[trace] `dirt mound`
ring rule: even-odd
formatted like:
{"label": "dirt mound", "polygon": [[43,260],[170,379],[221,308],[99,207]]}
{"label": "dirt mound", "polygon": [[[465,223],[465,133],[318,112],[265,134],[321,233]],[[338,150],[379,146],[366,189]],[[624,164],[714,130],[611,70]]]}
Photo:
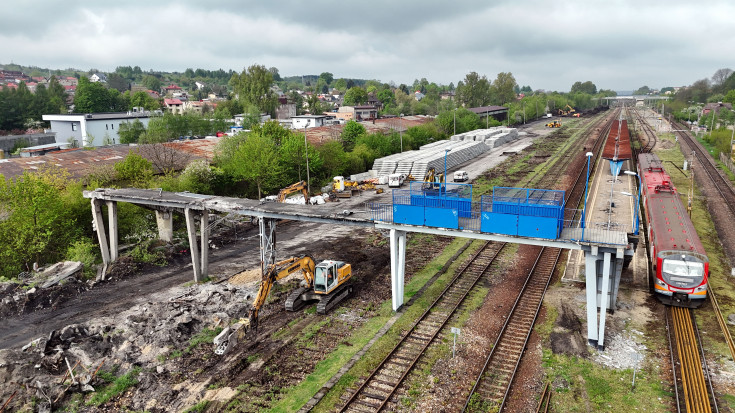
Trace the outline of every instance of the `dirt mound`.
{"label": "dirt mound", "polygon": [[552,351],[556,354],[564,354],[581,357],[588,357],[589,355],[586,341],[581,333],[583,331],[582,324],[572,308],[570,308],[568,304],[564,303],[559,307],[559,315],[555,323],[554,328],[550,336],[550,344]]}

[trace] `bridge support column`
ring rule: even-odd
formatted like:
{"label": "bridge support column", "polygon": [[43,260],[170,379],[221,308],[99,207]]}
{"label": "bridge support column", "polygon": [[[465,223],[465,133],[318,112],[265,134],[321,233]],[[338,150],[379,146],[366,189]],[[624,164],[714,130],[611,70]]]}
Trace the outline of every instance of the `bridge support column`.
{"label": "bridge support column", "polygon": [[[587,308],[587,320],[588,342],[591,346],[596,347],[600,350],[604,350],[606,317],[608,309],[614,312],[616,304],[621,273],[623,266],[624,252],[621,248],[614,253],[609,251],[602,252],[596,247],[592,247],[590,251],[585,251],[585,273]],[[598,320],[598,307],[599,309],[599,323]]]}
{"label": "bridge support column", "polygon": [[111,261],[110,251],[107,240],[105,229],[104,219],[102,211],[102,201],[95,198],[91,199],[91,204],[93,220],[93,229],[96,231],[100,247],[103,263],[102,280],[104,278]]}
{"label": "bridge support column", "polygon": [[110,261],[113,262],[117,260],[119,256],[118,228],[118,215],[117,202],[113,201],[106,201],[108,212],[109,236],[110,257]]}
{"label": "bridge support column", "polygon": [[173,238],[173,224],[172,213],[169,211],[163,211],[155,210],[159,239],[166,242],[172,242]]}
{"label": "bridge support column", "polygon": [[395,312],[403,305],[404,290],[405,272],[406,238],[406,232],[393,229],[390,229],[390,236],[391,271],[392,301],[392,307]]}
{"label": "bridge support column", "polygon": [[265,276],[267,269],[271,266],[275,265],[276,261],[276,219],[268,218],[259,218],[261,265],[262,275]]}
{"label": "bridge support column", "polygon": [[[187,230],[194,273],[194,282],[200,282],[208,276],[208,212],[204,211],[197,213],[189,208],[185,208],[185,215],[187,226]],[[198,241],[196,231],[197,218],[199,218],[201,249],[201,256],[200,253],[199,239]]]}
{"label": "bridge support column", "polygon": [[596,283],[597,279],[597,251],[594,251],[594,256],[592,252],[585,252],[585,273],[586,291],[587,313],[588,335],[588,343],[592,346],[597,346],[598,337],[597,320],[597,287]]}

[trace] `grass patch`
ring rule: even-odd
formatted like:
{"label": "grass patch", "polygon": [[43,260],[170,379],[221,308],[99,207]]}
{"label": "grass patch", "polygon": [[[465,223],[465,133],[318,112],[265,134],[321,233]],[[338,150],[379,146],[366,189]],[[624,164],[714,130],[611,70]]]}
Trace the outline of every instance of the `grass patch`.
{"label": "grass patch", "polygon": [[222,332],[223,328],[221,327],[217,327],[214,329],[206,328],[194,336],[190,339],[189,344],[187,348],[184,352],[188,354],[189,353],[200,345],[203,344],[212,344],[213,340],[216,336]]}
{"label": "grass patch", "polygon": [[[341,344],[325,359],[317,363],[313,372],[297,385],[283,391],[281,399],[275,402],[270,408],[272,412],[291,412],[299,409],[343,366],[365,345],[392,316],[391,301],[386,299],[377,310],[377,314],[353,333],[349,339],[351,345]],[[395,344],[402,330],[408,328],[418,315],[427,307],[428,295],[436,296],[446,284],[448,278],[453,276],[457,266],[469,255],[474,246],[470,246],[435,283],[429,290],[437,290],[436,284],[441,284],[441,289],[430,294],[428,290],[394,325],[372,348],[349,372],[345,374],[325,399],[314,411],[320,411],[322,405],[336,405],[340,394],[360,376],[366,374]],[[445,248],[443,252],[412,277],[405,287],[405,296],[409,297],[415,294],[464,244],[465,240],[455,239]]]}
{"label": "grass patch", "polygon": [[86,405],[95,406],[99,406],[105,403],[123,393],[128,389],[138,384],[137,377],[141,370],[139,367],[135,367],[127,373],[116,378],[112,372],[99,372],[98,376],[110,384],[94,393]]}
{"label": "grass patch", "polygon": [[554,393],[551,398],[553,411],[574,412],[610,412],[631,411],[666,412],[670,411],[671,394],[661,386],[659,365],[651,359],[636,375],[636,388],[632,389],[631,384],[633,373],[632,369],[618,370],[605,368],[581,358],[553,354],[546,348],[543,352],[543,364],[548,376],[554,383],[553,389]]}
{"label": "grass patch", "polygon": [[210,401],[206,400],[204,400],[185,410],[184,409],[184,413],[198,413],[206,411],[206,410],[210,403]]}

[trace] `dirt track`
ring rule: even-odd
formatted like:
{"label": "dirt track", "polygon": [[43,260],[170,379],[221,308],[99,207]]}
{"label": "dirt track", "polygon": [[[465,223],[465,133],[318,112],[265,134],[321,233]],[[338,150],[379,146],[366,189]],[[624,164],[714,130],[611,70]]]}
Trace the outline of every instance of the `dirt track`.
{"label": "dirt track", "polygon": [[[193,277],[189,255],[185,253],[165,268],[156,267],[150,268],[132,277],[100,284],[55,307],[44,309],[28,314],[5,318],[0,321],[0,349],[19,347],[36,338],[44,336],[67,325],[81,323],[96,317],[113,315],[140,303],[151,301],[165,300],[169,288],[191,281]],[[259,264],[257,227],[239,235],[240,240],[210,251],[210,275],[214,277],[228,276],[242,270]],[[351,231],[350,227],[335,228],[316,224],[291,222],[279,225],[279,236],[278,245],[282,255],[303,253],[315,240],[323,241],[340,237]]]}

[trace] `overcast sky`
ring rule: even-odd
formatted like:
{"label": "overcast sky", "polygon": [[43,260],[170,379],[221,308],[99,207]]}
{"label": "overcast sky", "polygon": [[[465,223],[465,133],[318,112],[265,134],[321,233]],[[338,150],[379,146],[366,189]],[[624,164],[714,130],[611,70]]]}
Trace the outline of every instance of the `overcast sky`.
{"label": "overcast sky", "polygon": [[13,7],[5,7],[0,15],[0,63],[15,63],[42,67],[114,70],[116,66],[138,65],[144,70],[183,71],[187,68],[240,70],[254,63],[277,67],[282,76],[332,72],[336,78],[360,78],[408,84],[425,76],[430,82],[455,85],[473,70],[494,80],[498,72],[511,72],[519,84],[538,89],[568,91],[574,82],[591,80],[599,89],[632,90],[644,85],[654,88],[688,85],[699,79],[708,78],[719,68],[735,68],[735,2],[720,0],[701,2],[684,1],[568,0],[554,2],[538,0],[449,1],[377,0],[360,2],[235,0],[117,1],[26,0]]}

